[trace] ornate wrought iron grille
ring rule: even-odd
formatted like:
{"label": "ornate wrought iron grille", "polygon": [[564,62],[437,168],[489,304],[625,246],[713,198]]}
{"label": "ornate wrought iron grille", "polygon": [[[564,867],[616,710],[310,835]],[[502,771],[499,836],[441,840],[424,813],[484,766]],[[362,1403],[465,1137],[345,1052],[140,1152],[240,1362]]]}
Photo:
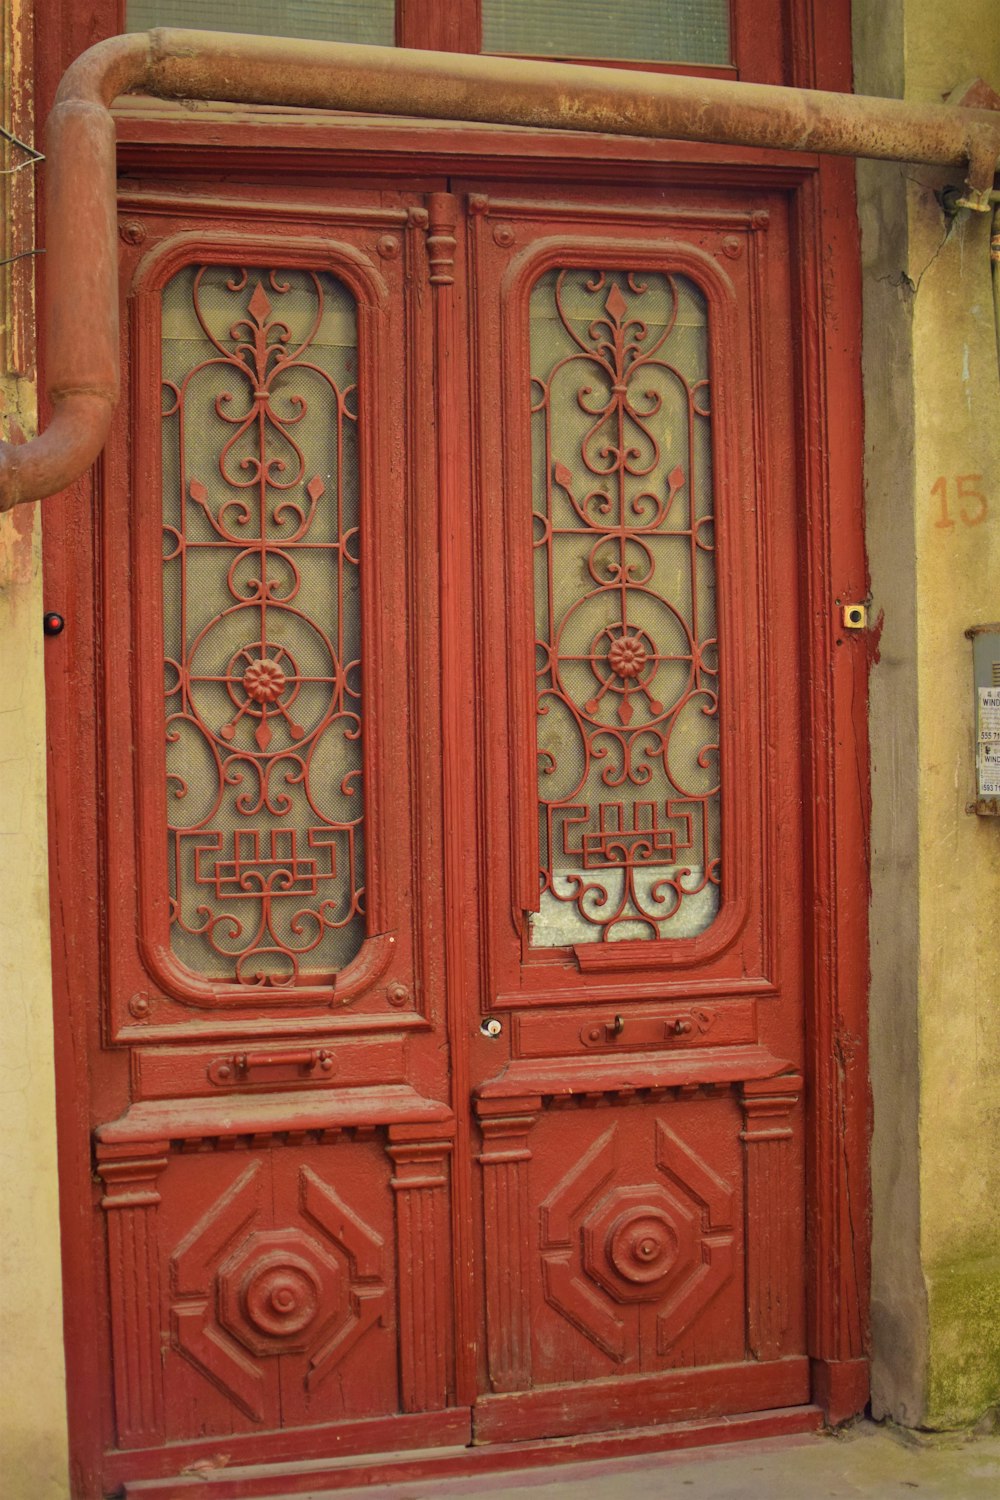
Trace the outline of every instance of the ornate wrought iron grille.
{"label": "ornate wrought iron grille", "polygon": [[305,270],[189,266],[165,288],[163,307],[163,569],[169,889],[172,949],[186,968],[215,980],[268,987],[331,975],[356,955],[364,936],[361,758],[361,677],[356,307],[349,291],[333,276]]}
{"label": "ornate wrought iron grille", "polygon": [[679,274],[563,269],[544,274],[531,293],[530,322],[540,869],[540,909],[531,916],[531,941],[544,947],[591,941],[688,937],[708,928],[718,910],[721,884],[718,743],[718,673],[706,299],[694,283]]}

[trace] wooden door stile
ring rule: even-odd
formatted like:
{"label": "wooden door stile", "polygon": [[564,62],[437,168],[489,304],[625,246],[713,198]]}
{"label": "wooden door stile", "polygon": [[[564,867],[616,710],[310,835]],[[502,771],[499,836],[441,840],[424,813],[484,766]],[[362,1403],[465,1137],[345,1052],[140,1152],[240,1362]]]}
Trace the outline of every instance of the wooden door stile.
{"label": "wooden door stile", "polygon": [[475,1390],[474,1350],[476,1263],[472,1226],[472,1159],[465,1115],[468,1092],[468,1013],[475,972],[474,933],[475,880],[468,836],[470,802],[474,806],[476,775],[474,757],[469,754],[475,718],[469,657],[471,602],[467,586],[470,526],[462,477],[463,447],[460,420],[466,410],[464,342],[457,304],[456,261],[459,203],[450,192],[436,192],[428,197],[427,267],[434,314],[433,375],[440,569],[441,759],[443,782],[443,881],[445,896],[445,964],[448,986],[448,1021],[452,1098],[460,1124],[455,1143],[452,1219],[456,1342],[454,1353],[455,1405],[471,1407]]}

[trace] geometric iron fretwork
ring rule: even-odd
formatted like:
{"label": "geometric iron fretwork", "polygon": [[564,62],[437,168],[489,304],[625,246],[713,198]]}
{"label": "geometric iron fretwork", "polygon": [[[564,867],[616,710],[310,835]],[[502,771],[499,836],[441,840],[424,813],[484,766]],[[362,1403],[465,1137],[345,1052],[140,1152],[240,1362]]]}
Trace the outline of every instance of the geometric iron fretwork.
{"label": "geometric iron fretwork", "polygon": [[182,269],[165,288],[163,307],[163,573],[170,942],[176,958],[200,976],[264,988],[333,976],[357,954],[364,937],[364,865],[361,769],[361,679],[356,305],[348,289],[327,272],[205,265]]}
{"label": "geometric iron fretwork", "polygon": [[540,898],[530,926],[533,945],[689,936],[707,928],[718,910],[721,885],[718,732],[719,675],[707,328],[705,297],[689,278],[673,274],[561,269],[545,273],[532,291],[530,314]]}

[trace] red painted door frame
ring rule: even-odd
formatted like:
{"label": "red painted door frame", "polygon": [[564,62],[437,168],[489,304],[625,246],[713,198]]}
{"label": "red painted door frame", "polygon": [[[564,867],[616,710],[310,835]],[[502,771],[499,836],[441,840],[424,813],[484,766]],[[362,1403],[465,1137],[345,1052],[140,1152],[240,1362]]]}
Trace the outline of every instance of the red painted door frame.
{"label": "red painted door frame", "polygon": [[[803,498],[801,552],[805,805],[813,812],[806,831],[804,908],[814,917],[806,942],[810,1300],[808,1344],[813,1367],[813,1394],[834,1420],[861,1408],[866,1394],[867,1215],[855,1207],[867,1202],[866,952],[865,803],[856,768],[866,764],[864,647],[839,633],[839,603],[867,593],[861,532],[859,340],[859,281],[851,163],[612,142],[596,164],[587,141],[562,142],[525,132],[513,162],[507,132],[351,124],[332,145],[326,126],[279,124],[253,131],[197,119],[179,125],[154,108],[151,119],[130,111],[122,125],[122,169],[147,184],[177,172],[209,182],[219,173],[294,172],[304,184],[334,173],[370,182],[375,159],[383,182],[433,192],[455,177],[473,181],[506,176],[545,181],[556,158],[561,181],[667,186],[736,185],[747,179],[788,194],[792,226],[794,298],[798,309],[799,483]],[[98,813],[78,789],[96,785],[106,718],[98,705],[98,653],[105,626],[96,611],[94,569],[79,560],[94,557],[94,497],[89,479],[49,507],[45,522],[46,606],[66,614],[70,627],[48,650],[53,939],[57,1019],[57,1066],[66,1288],[67,1353],[76,1490],[95,1495],[101,1431],[108,1429],[107,1397],[90,1362],[101,1337],[104,1271],[91,1255],[91,1140],[82,1059],[98,1055],[102,1035],[93,998],[107,972],[98,881],[80,873],[100,866]],[[843,88],[847,41],[843,16],[825,19],[815,53],[798,42],[805,7],[797,7],[789,82]],[[83,35],[77,9],[64,33],[70,55],[97,37]],[[445,695],[460,663],[444,661]],[[474,968],[474,955],[457,951],[452,964]],[[39,92],[44,98],[56,69],[50,62]],[[454,942],[469,941],[458,926]]]}

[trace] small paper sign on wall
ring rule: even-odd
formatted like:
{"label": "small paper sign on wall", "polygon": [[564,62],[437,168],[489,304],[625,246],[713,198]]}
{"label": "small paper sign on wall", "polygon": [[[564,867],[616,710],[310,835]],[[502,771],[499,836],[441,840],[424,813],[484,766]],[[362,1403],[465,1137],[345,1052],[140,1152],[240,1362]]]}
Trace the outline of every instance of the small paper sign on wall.
{"label": "small paper sign on wall", "polygon": [[978,796],[983,797],[992,797],[1000,795],[1000,688],[980,687],[978,709],[977,766]]}
{"label": "small paper sign on wall", "polygon": [[973,643],[973,662],[976,703],[976,801],[969,806],[969,811],[984,816],[1000,816],[1000,624],[972,627],[967,633]]}

